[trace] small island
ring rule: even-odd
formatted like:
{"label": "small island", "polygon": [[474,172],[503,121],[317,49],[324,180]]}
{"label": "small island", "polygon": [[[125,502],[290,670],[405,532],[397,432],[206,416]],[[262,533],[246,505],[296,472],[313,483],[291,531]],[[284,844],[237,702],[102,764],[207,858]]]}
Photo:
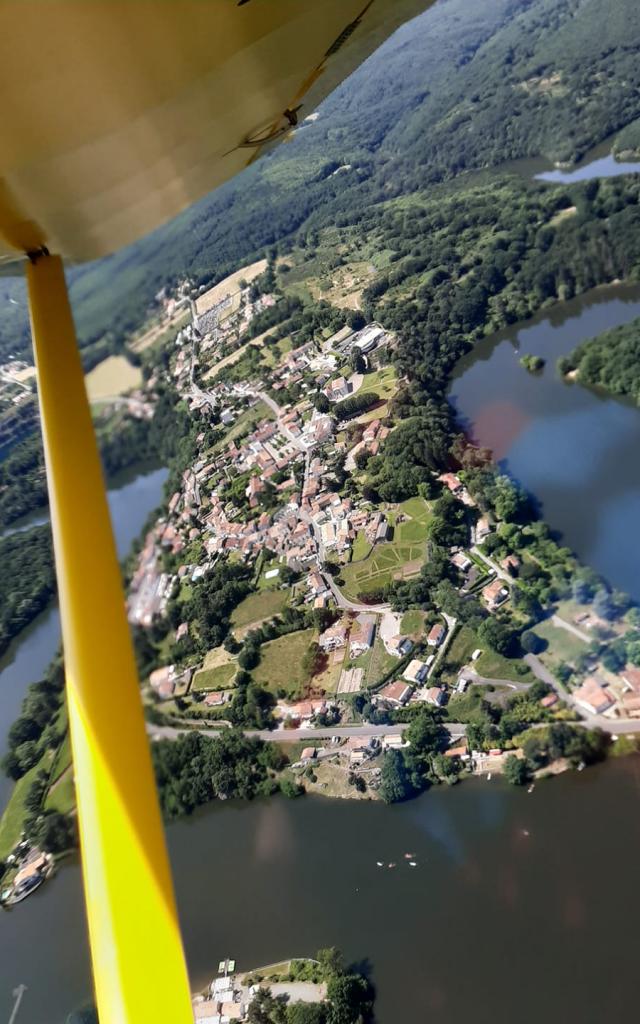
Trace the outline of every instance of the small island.
{"label": "small island", "polygon": [[538,355],[530,354],[525,354],[520,359],[520,363],[528,372],[533,373],[541,372],[545,365],[545,359]]}

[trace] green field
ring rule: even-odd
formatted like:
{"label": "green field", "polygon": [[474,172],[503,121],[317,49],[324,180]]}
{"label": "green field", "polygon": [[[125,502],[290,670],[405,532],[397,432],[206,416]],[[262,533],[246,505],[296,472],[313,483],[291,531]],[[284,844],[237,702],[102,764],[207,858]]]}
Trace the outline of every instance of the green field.
{"label": "green field", "polygon": [[56,782],[49,791],[45,800],[45,808],[48,810],[53,810],[63,814],[70,813],[76,805],[74,778],[72,768],[69,766],[66,771]]}
{"label": "green field", "polygon": [[289,597],[289,591],[283,590],[266,589],[250,595],[237,606],[231,617],[232,626],[240,628],[253,623],[257,623],[277,615],[287,604]]}
{"label": "green field", "polygon": [[587,651],[588,645],[575,635],[567,630],[554,626],[550,619],[536,625],[533,632],[548,643],[548,648],[540,655],[544,662],[552,661],[556,663],[564,661],[571,663],[580,655]]}
{"label": "green field", "polygon": [[394,366],[386,366],[381,369],[365,375],[363,383],[357,394],[377,393],[381,399],[387,400],[392,397],[398,389],[398,385],[396,372]]}
{"label": "green field", "polygon": [[400,626],[400,633],[410,635],[417,635],[423,632],[425,613],[418,609],[413,609],[408,611],[403,615]]}
{"label": "green field", "polygon": [[[504,679],[519,682],[533,682],[535,678],[521,658],[508,659],[490,650],[470,628],[463,626],[456,634],[445,655],[442,665],[442,677],[449,681],[454,681],[460,669],[466,665],[473,665],[474,670],[481,676],[492,679]],[[471,655],[475,649],[481,649],[483,652],[476,662],[471,663]],[[527,671],[518,671],[519,666]]]}
{"label": "green field", "polygon": [[367,557],[371,551],[371,545],[367,539],[365,534],[362,530],[357,533],[352,549],[352,562],[361,561]]}
{"label": "green field", "polygon": [[421,498],[415,498],[401,505],[399,510],[412,517],[394,527],[394,541],[376,545],[367,557],[358,561],[354,559],[349,565],[343,568],[342,573],[345,583],[342,589],[348,598],[355,599],[361,594],[365,594],[384,587],[396,578],[413,575],[418,571],[424,559],[427,523],[429,518],[429,512],[426,502]]}
{"label": "green field", "polygon": [[255,681],[264,687],[274,692],[281,688],[292,696],[297,695],[308,681],[308,675],[302,667],[302,660],[313,640],[318,636],[313,627],[283,636],[262,645],[260,663],[252,672]]}
{"label": "green field", "polygon": [[206,690],[215,690],[228,688],[231,686],[237,670],[237,665],[235,661],[231,661],[212,668],[203,668],[194,675],[191,686],[191,691]]}
{"label": "green field", "polygon": [[54,757],[53,751],[48,750],[41,760],[16,782],[8,804],[0,822],[0,860],[4,860],[11,852],[20,839],[25,813],[24,800],[33,781],[41,770],[49,771]]}

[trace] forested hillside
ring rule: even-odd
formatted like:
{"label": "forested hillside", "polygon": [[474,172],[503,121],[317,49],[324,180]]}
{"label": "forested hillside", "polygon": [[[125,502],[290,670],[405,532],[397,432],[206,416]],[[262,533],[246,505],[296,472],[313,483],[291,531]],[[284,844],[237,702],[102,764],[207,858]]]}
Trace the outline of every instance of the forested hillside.
{"label": "forested hillside", "polygon": [[[463,0],[442,0],[399,32],[322,105],[319,119],[298,129],[295,138],[147,239],[99,263],[71,271],[73,301],[81,342],[86,345],[103,337],[115,346],[142,321],[157,289],[189,274],[198,284],[218,279],[250,257],[300,231],[315,230],[332,223],[355,224],[377,202],[413,192],[473,168],[492,167],[514,157],[540,155],[569,162],[640,116],[640,34],[633,31],[638,12],[634,0],[485,0],[479,5]],[[28,332],[22,282],[1,282],[0,357],[27,346]],[[337,175],[332,172],[344,164],[351,167]]]}
{"label": "forested hillside", "polygon": [[580,383],[602,387],[613,394],[634,398],[640,405],[640,317],[630,323],[604,332],[578,346],[570,355],[559,360],[559,368],[565,373],[576,371]]}

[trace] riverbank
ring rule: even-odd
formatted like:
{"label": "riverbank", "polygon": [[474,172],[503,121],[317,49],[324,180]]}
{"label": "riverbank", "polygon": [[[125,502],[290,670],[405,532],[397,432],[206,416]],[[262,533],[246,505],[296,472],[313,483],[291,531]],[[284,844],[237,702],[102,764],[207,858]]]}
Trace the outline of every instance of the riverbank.
{"label": "riverbank", "polygon": [[[7,754],[7,735],[10,727],[17,719],[30,683],[43,678],[60,644],[59,614],[55,604],[46,610],[11,645],[0,662],[0,756]],[[46,764],[38,763],[16,785],[2,773],[0,777],[0,807],[5,810],[12,805],[0,824],[0,846],[3,856],[7,855],[20,837],[24,812],[24,801],[40,770],[45,770],[54,788],[48,807],[63,814],[73,807],[74,800],[68,736],[56,753],[53,748],[46,753]],[[119,480],[120,486],[109,491],[109,501],[119,555],[123,558],[137,537],[149,514],[160,502],[168,472],[161,468]],[[59,718],[58,725],[62,735],[66,737],[66,722]]]}

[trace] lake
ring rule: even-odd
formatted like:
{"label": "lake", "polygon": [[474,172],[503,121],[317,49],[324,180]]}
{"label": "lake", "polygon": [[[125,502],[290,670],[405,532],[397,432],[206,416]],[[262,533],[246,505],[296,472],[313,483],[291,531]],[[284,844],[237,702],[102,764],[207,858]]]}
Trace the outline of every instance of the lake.
{"label": "lake", "polygon": [[[533,795],[496,781],[469,780],[454,789],[437,789],[414,801],[393,807],[306,797],[214,806],[167,829],[185,943],[194,989],[210,981],[221,957],[234,956],[242,970],[294,955],[312,955],[318,947],[336,944],[351,961],[364,961],[377,988],[377,1024],[416,1020],[437,1024],[487,1024],[514,1019],[526,1024],[600,1023],[633,1015],[637,999],[635,922],[640,912],[640,895],[635,883],[640,833],[638,809],[640,759],[632,757],[537,785]],[[73,863],[19,907],[0,916],[3,956],[0,965],[0,1020],[9,1017],[12,988],[21,982],[29,986],[17,1024],[63,1024],[66,1013],[89,997],[90,983],[79,867]],[[414,853],[418,866],[411,870],[403,856]],[[377,868],[377,860],[397,863],[395,869]]]}
{"label": "lake", "polygon": [[598,178],[609,178],[631,173],[640,173],[640,160],[624,161],[617,161],[612,153],[613,138],[609,138],[588,151],[581,160],[571,167],[557,168],[549,161],[541,157],[521,158],[506,162],[491,170],[494,175],[501,172],[514,172],[527,180],[533,179],[554,184],[566,184],[585,181]]}
{"label": "lake", "polygon": [[[561,532],[565,543],[612,584],[640,600],[640,564],[637,541],[637,525],[640,520],[640,410],[635,405],[562,380],[556,368],[557,358],[571,351],[579,342],[640,315],[640,285],[602,287],[554,307],[524,323],[511,327],[483,341],[458,364],[450,392],[451,401],[463,425],[475,441],[491,448],[503,467],[540,501],[543,516],[551,527]],[[518,362],[522,353],[538,354],[548,361],[541,374],[529,374]]]}

